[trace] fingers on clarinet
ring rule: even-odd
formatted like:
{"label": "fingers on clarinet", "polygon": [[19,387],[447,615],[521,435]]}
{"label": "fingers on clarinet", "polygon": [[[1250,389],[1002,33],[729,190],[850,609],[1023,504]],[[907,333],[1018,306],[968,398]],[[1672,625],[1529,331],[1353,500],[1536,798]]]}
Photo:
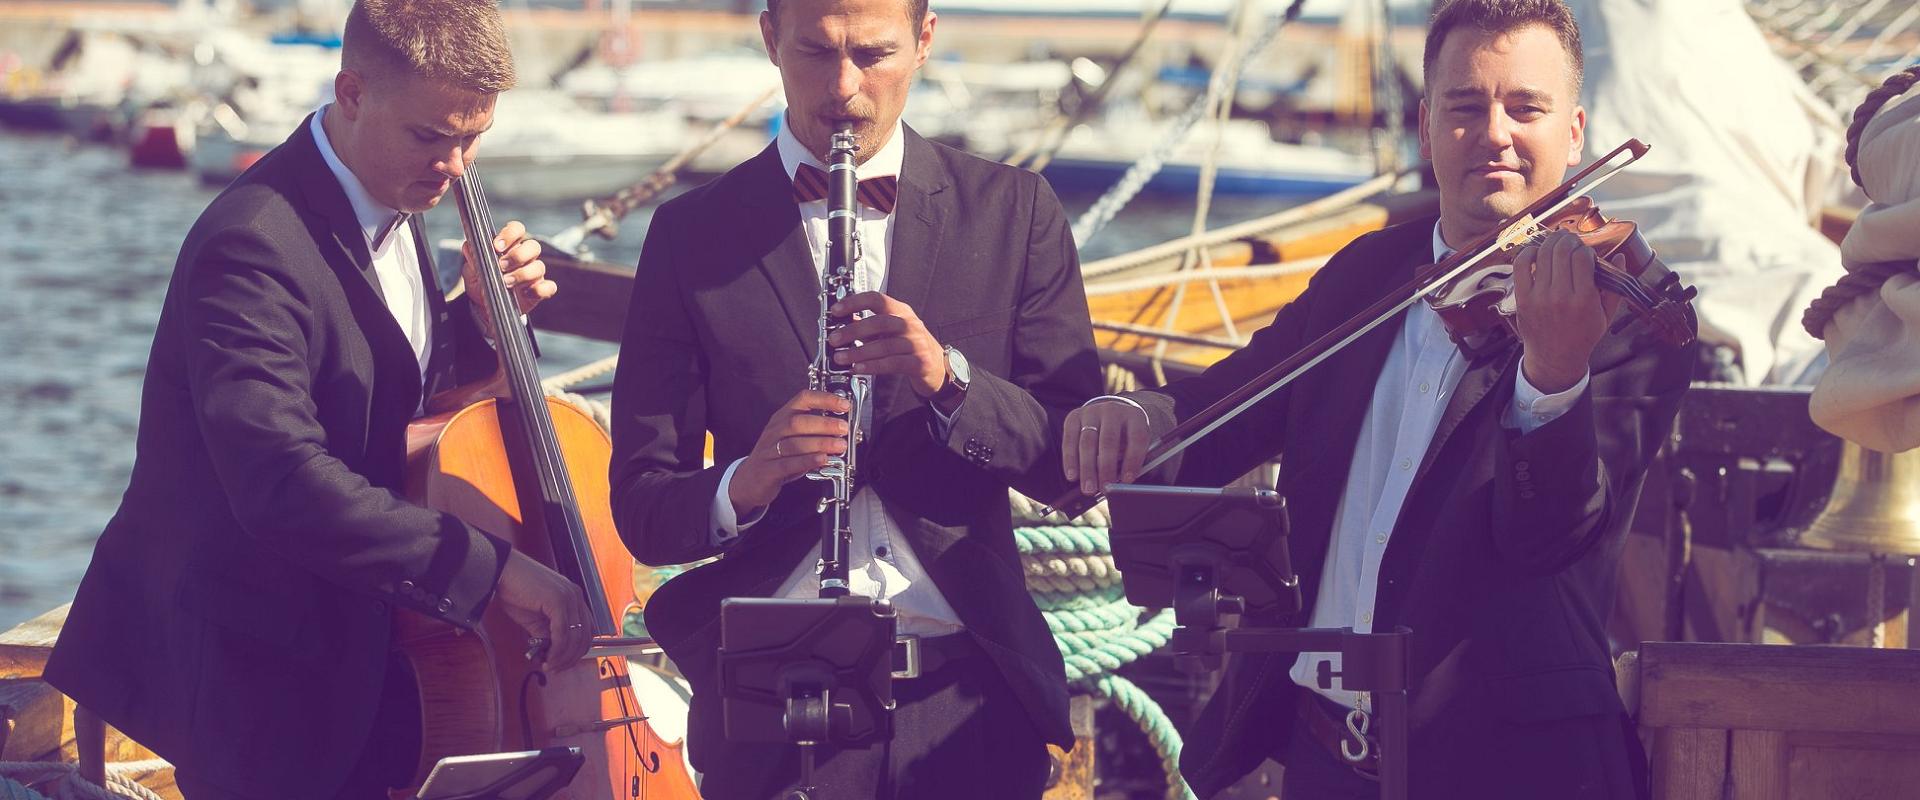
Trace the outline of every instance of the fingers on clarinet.
{"label": "fingers on clarinet", "polygon": [[886,375],[919,373],[921,362],[913,354],[889,355],[858,362],[853,365],[853,371],[858,374]]}
{"label": "fingers on clarinet", "polygon": [[845,437],[850,430],[848,421],[842,418],[823,416],[815,414],[792,414],[788,420],[782,436],[798,436]]}
{"label": "fingers on clarinet", "polygon": [[847,413],[852,409],[848,401],[832,393],[808,389],[797,393],[786,407],[789,412],[808,411],[829,411],[839,413]]}

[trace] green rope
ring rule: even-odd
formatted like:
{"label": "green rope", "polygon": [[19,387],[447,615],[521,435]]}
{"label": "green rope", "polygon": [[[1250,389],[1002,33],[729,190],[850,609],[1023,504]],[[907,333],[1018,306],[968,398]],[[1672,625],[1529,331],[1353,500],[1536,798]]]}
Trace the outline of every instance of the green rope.
{"label": "green rope", "polygon": [[[1171,611],[1163,611],[1143,620],[1146,610],[1129,604],[1112,563],[1106,527],[1047,524],[1032,524],[1014,529],[1016,547],[1022,556],[1029,588],[1063,656],[1068,681],[1096,696],[1108,699],[1139,726],[1155,750],[1168,778],[1168,800],[1196,800],[1177,770],[1182,738],[1162,708],[1150,696],[1114,671],[1166,644],[1175,625]],[[1015,500],[1016,514],[1031,505]],[[1021,522],[1039,523],[1030,517]]]}
{"label": "green rope", "polygon": [[1167,796],[1170,800],[1198,800],[1178,770],[1178,761],[1183,742],[1178,731],[1155,701],[1136,685],[1121,676],[1108,674],[1084,683],[1097,695],[1109,699],[1137,724],[1148,737],[1160,757],[1162,766],[1169,780]]}
{"label": "green rope", "polygon": [[44,796],[25,785],[7,777],[0,776],[0,800],[47,800]]}

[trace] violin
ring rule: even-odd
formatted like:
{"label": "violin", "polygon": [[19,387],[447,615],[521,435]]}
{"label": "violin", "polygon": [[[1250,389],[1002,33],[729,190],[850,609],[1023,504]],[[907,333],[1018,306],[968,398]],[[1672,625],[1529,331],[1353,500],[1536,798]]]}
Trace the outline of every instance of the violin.
{"label": "violin", "polygon": [[[1631,314],[1617,314],[1609,332],[1618,334],[1636,318],[1646,320],[1653,335],[1669,346],[1684,346],[1694,338],[1695,323],[1691,303],[1697,289],[1681,285],[1680,278],[1663,264],[1633,222],[1605,217],[1589,196],[1572,198],[1559,212],[1544,220],[1523,219],[1515,225],[1532,227],[1527,236],[1508,230],[1494,251],[1477,265],[1426,295],[1424,300],[1438,314],[1454,343],[1472,360],[1504,347],[1517,333],[1514,327],[1513,259],[1522,247],[1538,241],[1552,231],[1569,231],[1596,252],[1595,287],[1622,300]],[[1428,279],[1439,272],[1444,261],[1417,269],[1416,275]]]}
{"label": "violin", "polygon": [[[394,610],[394,639],[421,700],[422,727],[412,788],[445,756],[569,747],[580,748],[585,763],[556,797],[571,800],[697,800],[697,788],[677,743],[664,740],[648,723],[628,674],[627,655],[646,652],[652,641],[621,636],[622,617],[634,607],[633,562],[613,525],[608,486],[610,439],[593,419],[567,402],[544,396],[528,331],[515,323],[520,310],[498,270],[482,267],[470,301],[484,304],[495,323],[501,373],[477,386],[457,387],[428,402],[433,415],[416,421],[408,428],[408,497],[510,541],[512,547],[572,580],[585,595],[591,643],[586,663],[549,673],[537,663],[548,643],[528,636],[496,603],[486,608],[473,632],[403,610]],[[475,254],[492,253],[493,222],[474,166],[452,182],[466,238]]]}
{"label": "violin", "polygon": [[[1425,300],[1441,316],[1455,342],[1471,357],[1494,351],[1515,335],[1512,262],[1519,249],[1558,229],[1573,232],[1598,252],[1595,275],[1598,288],[1621,299],[1632,313],[1620,315],[1613,324],[1616,333],[1636,319],[1645,320],[1659,340],[1676,347],[1694,338],[1693,287],[1681,287],[1679,279],[1658,260],[1633,223],[1603,217],[1587,195],[1605,181],[1645,155],[1651,147],[1632,138],[1528,206],[1437,263],[1418,269],[1414,278],[1324,334],[1157,439],[1145,458],[1141,473],[1155,469],[1415,303]],[[1077,517],[1098,503],[1105,493],[1087,496],[1073,489],[1042,510]],[[1613,163],[1626,153],[1624,163]]]}

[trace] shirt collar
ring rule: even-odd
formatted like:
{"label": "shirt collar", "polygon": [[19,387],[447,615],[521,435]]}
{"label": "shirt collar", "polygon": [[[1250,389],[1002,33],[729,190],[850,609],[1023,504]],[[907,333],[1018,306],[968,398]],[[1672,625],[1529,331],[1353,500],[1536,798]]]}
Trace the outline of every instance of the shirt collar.
{"label": "shirt collar", "polygon": [[[863,180],[868,178],[901,174],[904,158],[903,125],[896,119],[886,144],[866,162],[858,167],[857,174]],[[776,139],[777,146],[787,177],[792,179],[800,164],[808,164],[825,171],[827,166],[793,136],[791,125],[784,119]]]}
{"label": "shirt collar", "polygon": [[330,104],[323,106],[311,116],[311,131],[321,155],[347,196],[371,250],[379,250],[385,239],[394,230],[396,223],[403,220],[401,213],[374,200],[356,175],[340,160],[327,135],[323,121]]}
{"label": "shirt collar", "polygon": [[1447,245],[1441,234],[1440,224],[1437,220],[1433,230],[1431,243],[1433,256],[1433,263],[1437,263],[1453,252],[1453,248]]}

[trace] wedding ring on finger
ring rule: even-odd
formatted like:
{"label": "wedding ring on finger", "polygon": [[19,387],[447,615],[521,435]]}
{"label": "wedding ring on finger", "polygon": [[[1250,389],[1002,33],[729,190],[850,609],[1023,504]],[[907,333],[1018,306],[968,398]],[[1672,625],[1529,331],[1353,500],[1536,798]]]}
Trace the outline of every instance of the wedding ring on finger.
{"label": "wedding ring on finger", "polygon": [[1097,433],[1100,429],[1096,426],[1084,425],[1079,429],[1081,433],[1092,431]]}
{"label": "wedding ring on finger", "polygon": [[782,446],[785,440],[776,440],[775,451],[777,457],[784,457],[782,450]]}

